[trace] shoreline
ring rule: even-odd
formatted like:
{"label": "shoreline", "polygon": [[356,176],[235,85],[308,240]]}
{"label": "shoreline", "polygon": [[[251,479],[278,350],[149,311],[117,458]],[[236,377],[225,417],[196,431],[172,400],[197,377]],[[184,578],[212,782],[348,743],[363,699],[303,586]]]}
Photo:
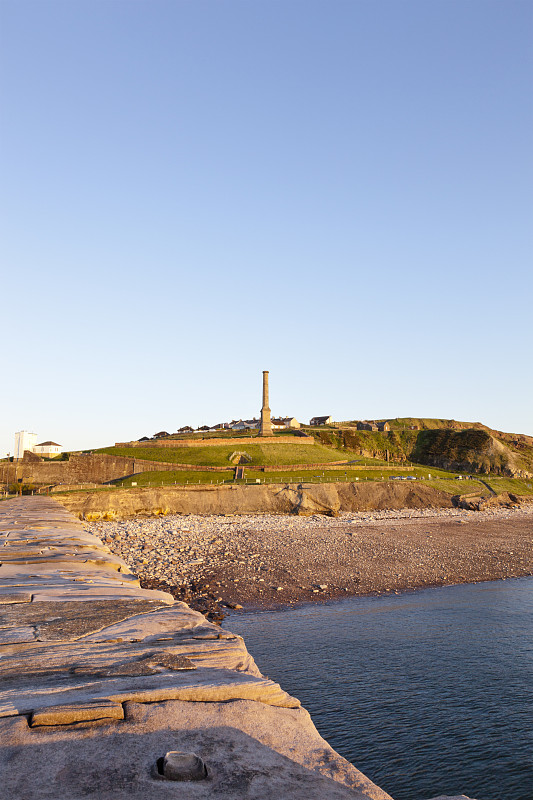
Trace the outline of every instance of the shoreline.
{"label": "shoreline", "polygon": [[159,518],[138,518],[121,521],[86,523],[86,528],[97,535],[139,576],[142,587],[164,589],[214,621],[221,621],[228,610],[275,610],[347,597],[391,595],[418,589],[533,576],[533,503],[524,503],[482,511],[425,508],[383,511],[347,512],[336,518],[317,516],[301,517],[265,514],[212,516],[176,515]]}
{"label": "shoreline", "polygon": [[519,581],[524,579],[533,578],[533,573],[524,575],[499,578],[489,578],[477,581],[468,581],[460,583],[452,583],[416,586],[412,588],[400,589],[390,592],[370,592],[363,594],[345,594],[328,598],[324,598],[304,600],[298,600],[273,606],[244,605],[237,609],[227,609],[223,617],[227,620],[238,619],[238,614],[247,614],[274,613],[312,607],[319,605],[325,606],[346,600],[398,597],[416,593],[428,590],[454,588],[464,586],[497,583],[504,581]]}

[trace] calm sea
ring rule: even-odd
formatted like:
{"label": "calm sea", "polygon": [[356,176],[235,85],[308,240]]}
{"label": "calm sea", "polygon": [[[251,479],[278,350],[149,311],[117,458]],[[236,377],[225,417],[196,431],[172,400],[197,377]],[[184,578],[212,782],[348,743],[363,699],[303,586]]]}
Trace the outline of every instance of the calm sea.
{"label": "calm sea", "polygon": [[242,636],[263,673],[281,684],[309,710],[320,733],[338,751],[397,800],[422,800],[442,794],[465,794],[477,800],[533,800],[533,577],[513,580],[423,590],[392,597],[355,598],[283,611],[233,614],[226,627]]}

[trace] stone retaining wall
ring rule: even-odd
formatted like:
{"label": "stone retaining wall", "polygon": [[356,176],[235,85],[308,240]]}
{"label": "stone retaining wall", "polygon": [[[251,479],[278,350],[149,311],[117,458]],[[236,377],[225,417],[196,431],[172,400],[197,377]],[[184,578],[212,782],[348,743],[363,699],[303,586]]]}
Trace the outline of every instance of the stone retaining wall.
{"label": "stone retaining wall", "polygon": [[[5,484],[16,483],[52,484],[93,483],[101,484],[141,472],[150,471],[165,471],[176,469],[177,465],[169,462],[151,461],[120,456],[100,454],[71,455],[69,461],[50,462],[46,461],[38,462],[31,460],[0,464],[0,481]],[[188,469],[213,471],[209,468],[199,467],[193,465],[182,465]],[[211,468],[216,471],[222,468]]]}
{"label": "stone retaining wall", "polygon": [[133,441],[129,442],[115,443],[115,447],[133,447],[148,448],[152,446],[171,448],[200,447],[219,446],[228,445],[241,447],[246,444],[300,444],[314,445],[315,441],[313,437],[309,436],[281,436],[265,437],[251,436],[249,437],[190,439],[178,440],[166,439],[144,442]]}
{"label": "stone retaining wall", "polygon": [[[235,466],[209,466],[155,461],[105,454],[70,455],[70,461],[36,461],[32,459],[9,463],[0,464],[0,483],[7,485],[19,482],[27,484],[43,485],[50,484],[70,484],[91,483],[102,484],[144,472],[171,471],[181,471],[223,473],[232,473]],[[246,471],[278,472],[283,471],[298,472],[314,470],[343,471],[357,469],[380,471],[386,466],[364,466],[350,465],[348,461],[318,462],[308,464],[260,465],[244,465]],[[413,468],[389,465],[396,471],[405,471]]]}

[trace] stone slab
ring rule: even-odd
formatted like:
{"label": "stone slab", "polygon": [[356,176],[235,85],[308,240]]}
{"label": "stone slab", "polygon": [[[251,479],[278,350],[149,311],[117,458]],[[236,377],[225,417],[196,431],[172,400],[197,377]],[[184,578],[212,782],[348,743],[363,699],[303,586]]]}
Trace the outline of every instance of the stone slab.
{"label": "stone slab", "polygon": [[54,568],[58,565],[64,564],[71,564],[73,569],[77,568],[80,563],[108,568],[128,574],[131,572],[122,559],[102,551],[99,552],[93,549],[82,549],[76,553],[70,552],[71,548],[65,549],[47,547],[30,551],[3,547],[0,552],[0,564],[5,565],[24,565],[38,567],[49,565]]}
{"label": "stone slab", "polygon": [[0,582],[9,585],[9,583],[27,581],[31,583],[31,579],[36,579],[41,581],[53,579],[62,580],[86,580],[90,578],[110,582],[119,580],[139,583],[138,579],[128,571],[123,573],[113,568],[104,566],[84,559],[77,562],[73,559],[68,561],[64,561],[57,563],[45,560],[25,563],[17,562],[12,563],[3,561],[0,567]]}
{"label": "stone slab", "polygon": [[[4,776],[0,785],[0,800],[23,797],[27,800],[43,800],[50,798],[105,800],[146,800],[150,798],[181,798],[185,800],[390,800],[389,796],[330,748],[316,731],[308,714],[302,709],[281,709],[250,701],[200,704],[172,701],[150,705],[126,703],[124,721],[78,731],[74,727],[52,728],[29,728],[24,718],[0,720],[0,738],[7,744],[0,756]],[[207,765],[208,780],[191,783],[164,782],[154,775],[156,761],[172,749],[197,753]],[[39,780],[27,780],[34,774]]]}
{"label": "stone slab", "polygon": [[123,705],[110,701],[100,700],[92,702],[59,706],[51,706],[45,709],[40,709],[33,712],[30,719],[30,727],[68,725],[81,722],[103,720],[122,720],[124,716]]}
{"label": "stone slab", "polygon": [[207,621],[203,615],[190,609],[185,603],[176,603],[175,605],[140,616],[131,617],[108,627],[98,632],[84,637],[84,641],[97,642],[115,638],[127,639],[131,641],[142,640],[147,642],[158,639],[164,634],[169,634],[173,637],[178,633],[209,635],[219,638],[235,638],[233,634]]}
{"label": "stone slab", "polygon": [[230,669],[207,669],[168,671],[163,673],[137,676],[118,676],[102,677],[97,680],[92,676],[64,674],[33,677],[29,682],[24,680],[4,681],[0,689],[0,717],[31,713],[37,708],[106,699],[121,702],[132,700],[140,702],[153,702],[171,699],[179,699],[192,702],[220,702],[238,699],[250,699],[270,705],[293,708],[300,705],[299,701],[286,693],[275,682],[243,673],[237,673]]}
{"label": "stone slab", "polygon": [[117,600],[112,604],[107,601],[90,601],[83,603],[66,601],[59,603],[50,602],[45,605],[30,603],[19,603],[0,607],[0,627],[38,626],[38,640],[74,640],[106,629],[131,617],[136,618],[159,607],[159,602],[140,600]]}
{"label": "stone slab", "polygon": [[99,600],[113,601],[118,600],[153,599],[169,605],[173,603],[174,599],[170,593],[154,590],[143,590],[134,587],[130,590],[117,582],[116,586],[101,587],[81,586],[77,584],[73,586],[41,587],[32,594],[32,602],[51,602],[72,601],[83,602]]}
{"label": "stone slab", "polygon": [[35,642],[37,638],[35,627],[29,626],[19,626],[21,627],[0,628],[0,645],[19,643]]}
{"label": "stone slab", "polygon": [[81,640],[76,643],[36,642],[3,646],[0,661],[0,688],[8,682],[12,686],[26,687],[39,681],[44,682],[48,676],[53,684],[59,674],[63,672],[65,679],[70,674],[88,675],[121,674],[139,675],[138,662],[150,658],[157,664],[167,664],[167,658],[186,658],[194,667],[231,669],[237,672],[262,677],[253,659],[247,651],[243,641],[240,637],[229,639],[211,639],[190,637],[185,633],[182,637],[165,638],[147,643],[116,640],[88,644]]}
{"label": "stone slab", "polygon": [[32,596],[31,592],[27,592],[24,588],[19,591],[11,591],[8,589],[3,593],[0,592],[0,606],[4,604],[14,604],[27,603],[31,602]]}

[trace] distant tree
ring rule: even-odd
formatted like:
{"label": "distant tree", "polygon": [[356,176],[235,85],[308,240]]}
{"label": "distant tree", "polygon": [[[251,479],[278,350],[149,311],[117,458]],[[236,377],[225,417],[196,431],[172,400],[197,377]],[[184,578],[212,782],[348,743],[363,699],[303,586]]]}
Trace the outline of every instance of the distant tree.
{"label": "distant tree", "polygon": [[35,486],[31,484],[14,483],[9,485],[8,490],[9,494],[30,495],[34,492]]}

